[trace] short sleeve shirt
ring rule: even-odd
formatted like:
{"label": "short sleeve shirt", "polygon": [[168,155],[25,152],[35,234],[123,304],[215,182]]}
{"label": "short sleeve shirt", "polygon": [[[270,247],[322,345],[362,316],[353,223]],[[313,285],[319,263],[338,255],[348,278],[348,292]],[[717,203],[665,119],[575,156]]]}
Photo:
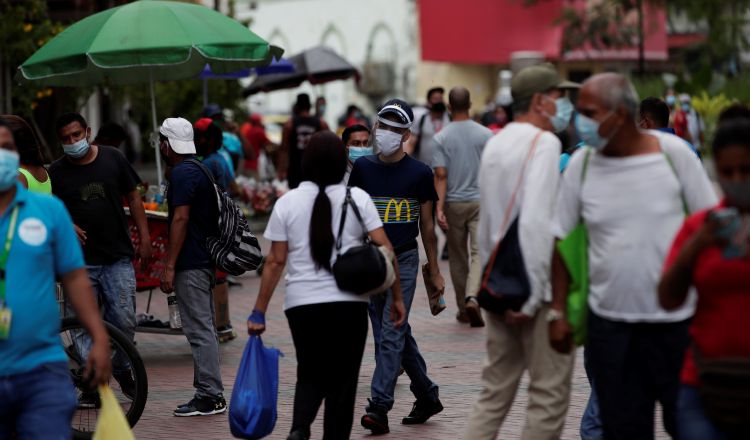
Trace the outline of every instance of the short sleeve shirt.
{"label": "short sleeve shirt", "polygon": [[106,146],[98,146],[98,155],[91,163],[83,165],[74,164],[65,157],[60,158],[52,164],[49,170],[53,194],[64,202],[75,224],[86,232],[87,239],[83,249],[86,265],[109,265],[120,259],[133,257],[133,249],[123,205],[124,197],[135,189],[141,180],[123,154],[115,148]]}
{"label": "short sleeve shirt", "polygon": [[[317,270],[311,256],[309,237],[310,225],[310,217],[319,189],[313,182],[306,181],[280,198],[275,205],[264,235],[269,241],[288,242],[288,260],[284,309],[311,304],[345,301],[368,302],[367,298],[339,290],[332,274],[323,268]],[[346,252],[351,246],[361,245],[365,234],[381,227],[382,223],[373,202],[365,192],[357,188],[351,188],[351,195],[362,216],[366,231],[364,231],[349,207],[342,238],[342,252]],[[332,229],[337,237],[346,188],[343,184],[327,186],[325,191],[330,201],[332,209]],[[336,251],[332,248],[331,263],[335,263]]]}
{"label": "short sleeve shirt", "polygon": [[17,194],[9,207],[0,217],[0,242],[5,243],[13,207],[20,206],[6,270],[6,295],[7,307],[13,312],[9,339],[0,341],[0,375],[12,375],[27,372],[45,363],[68,361],[60,341],[60,315],[55,290],[55,278],[85,267],[81,248],[73,228],[73,223],[63,203],[53,196],[30,193],[17,184]]}
{"label": "short sleeve shirt", "polygon": [[229,174],[229,170],[224,158],[220,156],[216,151],[203,158],[202,162],[209,170],[218,186],[224,191],[228,191],[231,180]]}
{"label": "short sleeve shirt", "polygon": [[[750,274],[750,259],[724,259],[721,249],[716,246],[704,250],[699,255],[693,268],[692,283],[697,291],[697,304],[690,328],[690,333],[693,341],[704,357],[739,357],[750,358]],[[693,215],[686,220],[675,239],[665,263],[665,269],[671,267],[688,241],[697,234],[705,222],[710,211],[706,210]],[[694,386],[698,385],[698,377],[692,350],[688,350],[684,362],[681,378],[682,382]]]}
{"label": "short sleeve shirt", "polygon": [[442,167],[447,169],[447,183],[446,202],[463,202],[478,201],[480,197],[478,177],[482,152],[487,142],[492,136],[491,130],[471,120],[452,122],[434,137],[434,154],[432,162],[432,168]]}
{"label": "short sleeve shirt", "polygon": [[381,219],[388,237],[395,248],[416,239],[419,234],[419,223],[421,212],[421,204],[428,202],[435,202],[438,198],[434,185],[434,176],[432,170],[425,164],[407,155],[397,163],[383,163],[376,155],[361,157],[354,164],[349,181],[350,186],[359,187],[369,194],[373,201]]}
{"label": "short sleeve shirt", "polygon": [[218,235],[218,210],[216,190],[206,174],[197,164],[189,161],[183,161],[175,166],[172,170],[168,193],[168,210],[170,226],[174,216],[175,207],[190,205],[190,213],[186,238],[177,260],[175,269],[178,271],[194,269],[214,269],[214,264],[207,249],[206,239],[209,237]]}
{"label": "short sleeve shirt", "polygon": [[683,307],[669,312],[662,309],[658,304],[657,286],[668,250],[685,217],[684,201],[690,213],[716,205],[717,198],[712,186],[698,158],[682,140],[670,134],[650,131],[659,141],[663,152],[625,157],[609,157],[596,152],[590,152],[585,178],[581,178],[587,149],[580,149],[574,153],[563,175],[556,203],[553,233],[557,238],[564,238],[581,220],[585,223],[588,234],[588,246],[590,291],[588,301],[591,310],[598,315],[611,320],[627,322],[675,322],[687,319],[694,313],[695,297],[691,294]]}

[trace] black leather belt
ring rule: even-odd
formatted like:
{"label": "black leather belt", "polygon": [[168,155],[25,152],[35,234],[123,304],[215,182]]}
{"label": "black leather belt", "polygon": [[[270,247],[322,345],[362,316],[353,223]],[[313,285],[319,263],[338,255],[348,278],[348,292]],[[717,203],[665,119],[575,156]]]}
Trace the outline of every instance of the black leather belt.
{"label": "black leather belt", "polygon": [[396,256],[398,256],[404,253],[418,248],[418,245],[416,240],[412,240],[404,244],[394,247],[394,252]]}

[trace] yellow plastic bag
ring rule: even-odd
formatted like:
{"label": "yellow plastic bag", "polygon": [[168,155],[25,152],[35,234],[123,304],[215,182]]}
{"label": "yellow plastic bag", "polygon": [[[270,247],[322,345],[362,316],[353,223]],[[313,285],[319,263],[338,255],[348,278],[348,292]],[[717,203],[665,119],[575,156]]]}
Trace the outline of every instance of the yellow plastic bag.
{"label": "yellow plastic bag", "polygon": [[127,421],[120,405],[117,401],[111,389],[107,385],[99,386],[99,392],[101,403],[101,408],[97,422],[96,429],[94,434],[92,440],[136,440]]}

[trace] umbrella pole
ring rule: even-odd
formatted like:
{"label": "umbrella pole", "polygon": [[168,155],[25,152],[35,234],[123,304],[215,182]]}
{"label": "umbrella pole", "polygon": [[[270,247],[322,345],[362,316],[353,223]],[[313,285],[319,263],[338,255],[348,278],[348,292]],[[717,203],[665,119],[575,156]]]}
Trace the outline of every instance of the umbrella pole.
{"label": "umbrella pole", "polygon": [[158,130],[156,110],[155,96],[153,74],[151,74],[149,83],[150,93],[150,98],[153,129],[153,133],[152,142],[154,143],[157,172],[157,180],[160,190],[163,178],[162,174],[161,157],[158,139]]}

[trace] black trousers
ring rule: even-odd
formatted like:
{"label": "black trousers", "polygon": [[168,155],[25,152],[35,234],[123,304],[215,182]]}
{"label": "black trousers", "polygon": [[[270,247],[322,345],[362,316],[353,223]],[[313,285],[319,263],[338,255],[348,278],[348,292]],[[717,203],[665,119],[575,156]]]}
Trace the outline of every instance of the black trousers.
{"label": "black trousers", "polygon": [[286,311],[298,362],[292,426],[292,431],[301,430],[308,433],[322,402],[325,398],[324,431],[323,440],[348,440],[352,429],[357,383],[367,335],[368,325],[367,302],[333,302],[295,307]]}
{"label": "black trousers", "polygon": [[680,373],[685,351],[689,343],[689,320],[673,323],[630,323],[614,321],[589,313],[588,338],[586,349],[588,365],[598,397],[605,440],[650,440],[654,438],[655,402],[661,403],[665,430],[676,439],[676,412]]}

